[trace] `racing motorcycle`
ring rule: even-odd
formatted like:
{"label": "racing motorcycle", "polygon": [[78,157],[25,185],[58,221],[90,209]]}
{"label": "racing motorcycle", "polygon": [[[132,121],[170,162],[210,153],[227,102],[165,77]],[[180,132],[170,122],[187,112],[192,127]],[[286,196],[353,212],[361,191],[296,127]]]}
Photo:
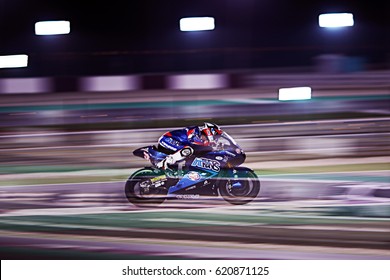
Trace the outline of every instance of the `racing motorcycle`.
{"label": "racing motorcycle", "polygon": [[230,203],[236,205],[246,204],[256,198],[260,190],[260,182],[254,171],[249,168],[240,166],[245,161],[246,157],[244,152],[230,135],[224,131],[215,144],[212,149],[194,154],[167,169],[163,170],[156,167],[157,163],[164,159],[168,155],[161,151],[155,146],[146,146],[132,151],[135,156],[141,157],[150,162],[152,166],[143,168],[134,172],[128,179],[125,186],[125,194],[129,202],[137,206],[155,205],[160,204],[167,199],[196,199],[204,196],[211,197],[221,196],[225,200]]}

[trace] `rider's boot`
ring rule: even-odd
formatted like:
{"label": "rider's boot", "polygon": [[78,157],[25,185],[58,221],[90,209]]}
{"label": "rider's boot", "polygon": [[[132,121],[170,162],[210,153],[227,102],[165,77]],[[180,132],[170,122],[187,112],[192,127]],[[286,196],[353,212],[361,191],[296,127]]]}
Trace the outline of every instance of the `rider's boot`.
{"label": "rider's boot", "polygon": [[169,155],[164,159],[156,165],[159,168],[163,168],[161,169],[166,170],[168,167],[168,165],[172,165],[183,160],[187,157],[193,154],[193,150],[191,147],[187,146],[179,150],[173,154]]}

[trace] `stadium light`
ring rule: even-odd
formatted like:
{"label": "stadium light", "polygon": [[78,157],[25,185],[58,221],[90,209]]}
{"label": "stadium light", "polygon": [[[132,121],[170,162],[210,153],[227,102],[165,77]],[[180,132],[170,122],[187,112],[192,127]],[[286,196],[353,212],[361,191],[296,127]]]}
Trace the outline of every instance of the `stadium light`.
{"label": "stadium light", "polygon": [[28,63],[28,56],[23,54],[21,55],[10,55],[0,56],[0,68],[14,68],[27,67]]}
{"label": "stadium light", "polygon": [[180,19],[180,30],[183,31],[195,31],[214,30],[215,28],[215,21],[213,17],[191,17],[187,18],[184,18]]}
{"label": "stadium light", "polygon": [[35,22],[35,34],[38,35],[50,35],[69,34],[70,32],[70,22],[68,21],[43,21],[39,22]]}
{"label": "stadium light", "polygon": [[326,14],[323,14],[319,15],[319,26],[322,27],[331,28],[354,26],[354,21],[353,14],[349,13],[330,13]]}
{"label": "stadium light", "polygon": [[280,101],[299,100],[304,100],[311,99],[311,91],[312,91],[310,87],[292,87],[290,88],[280,88],[279,91],[279,99]]}

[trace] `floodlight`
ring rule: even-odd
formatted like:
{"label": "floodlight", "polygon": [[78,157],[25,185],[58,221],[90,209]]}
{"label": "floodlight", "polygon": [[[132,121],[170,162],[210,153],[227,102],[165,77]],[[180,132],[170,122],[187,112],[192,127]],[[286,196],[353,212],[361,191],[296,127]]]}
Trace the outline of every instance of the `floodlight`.
{"label": "floodlight", "polygon": [[326,14],[323,14],[319,15],[319,26],[322,27],[334,28],[338,27],[342,27],[353,26],[354,24],[353,14],[349,13],[330,13]]}
{"label": "floodlight", "polygon": [[213,30],[215,27],[215,21],[213,17],[191,17],[187,18],[184,18],[180,19],[180,30],[183,31],[196,31]]}
{"label": "floodlight", "polygon": [[27,67],[28,63],[28,56],[23,54],[24,55],[10,55],[0,56],[0,68],[14,68]]}
{"label": "floodlight", "polygon": [[35,34],[38,35],[50,35],[69,34],[70,32],[70,22],[68,21],[43,21],[35,23]]}
{"label": "floodlight", "polygon": [[311,88],[309,87],[293,87],[289,88],[280,88],[279,91],[279,100],[283,101],[294,100],[304,100],[311,99]]}

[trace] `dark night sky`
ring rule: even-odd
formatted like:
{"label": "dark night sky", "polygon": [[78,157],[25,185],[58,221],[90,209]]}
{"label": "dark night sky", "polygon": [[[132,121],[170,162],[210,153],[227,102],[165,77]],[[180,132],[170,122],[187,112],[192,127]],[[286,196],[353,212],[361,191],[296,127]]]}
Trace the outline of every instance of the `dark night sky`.
{"label": "dark night sky", "polygon": [[[389,1],[305,1],[251,0],[198,0],[188,1],[166,0],[90,1],[0,0],[0,55],[23,53],[30,54],[29,68],[19,70],[1,70],[0,75],[66,75],[115,74],[149,72],[186,71],[266,67],[277,67],[310,64],[315,55],[336,52],[354,56],[363,56],[371,62],[376,63],[386,60],[386,56],[390,51],[390,10]],[[331,32],[318,27],[318,15],[325,12],[353,12],[355,20],[355,27]],[[67,35],[44,37],[34,35],[34,25],[36,21],[67,19],[71,22],[71,33]],[[179,19],[188,16],[213,16],[216,21],[216,30],[190,33],[180,32],[178,26]]]}

